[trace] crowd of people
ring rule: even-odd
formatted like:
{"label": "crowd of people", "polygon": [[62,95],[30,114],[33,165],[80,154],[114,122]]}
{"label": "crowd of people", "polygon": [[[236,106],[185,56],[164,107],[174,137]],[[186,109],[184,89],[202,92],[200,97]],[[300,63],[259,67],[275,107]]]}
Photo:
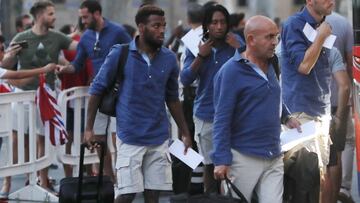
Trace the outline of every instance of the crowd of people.
{"label": "crowd of people", "polygon": [[[107,136],[112,136],[116,153],[114,166],[109,148],[104,158],[104,175],[110,176],[116,191],[115,203],[133,202],[136,193],[144,192],[145,202],[159,202],[159,192],[172,190],[176,193],[190,192],[190,178],[173,179],[171,159],[168,150],[170,142],[168,111],[174,119],[178,127],[178,135],[185,145],[185,154],[189,148],[195,148],[203,157],[203,181],[205,193],[225,193],[220,182],[228,177],[244,195],[248,202],[284,202],[313,202],[335,203],[339,197],[350,199],[354,133],[351,114],[352,104],[350,98],[353,36],[351,27],[345,18],[334,12],[335,2],[331,0],[307,0],[303,8],[282,23],[259,14],[246,19],[243,13],[230,14],[224,6],[212,1],[202,5],[195,3],[189,3],[187,14],[189,29],[180,24],[165,43],[166,20],[164,11],[156,5],[146,4],[140,6],[135,16],[136,29],[131,26],[118,24],[103,17],[100,2],[93,0],[85,0],[80,4],[78,25],[66,25],[58,31],[54,30],[55,14],[55,5],[49,1],[37,1],[30,9],[31,16],[23,15],[16,19],[17,33],[5,50],[4,39],[0,38],[0,77],[15,87],[15,91],[36,90],[39,84],[38,74],[46,74],[46,82],[53,90],[90,85],[88,109],[82,109],[82,122],[83,141],[101,154],[95,141],[106,142]],[[301,125],[312,120],[320,127],[315,139],[307,141],[284,153],[281,151],[280,134],[282,130],[294,128],[301,132]],[[118,72],[118,65],[120,60],[125,60],[122,79],[118,93],[115,118],[98,112],[103,93],[110,88]],[[185,32],[202,29],[202,38],[196,54],[180,40]],[[298,170],[284,170],[295,160],[304,166],[310,162],[300,161],[305,153],[315,164],[315,170],[311,173]],[[65,151],[70,154],[74,127],[74,111],[70,104],[67,110],[66,127],[70,138]],[[37,157],[44,156],[44,127],[37,117]],[[39,171],[39,185],[48,190],[53,190],[47,168]],[[5,177],[0,194],[0,198],[7,198],[11,189],[11,177]],[[15,119],[13,129],[14,164],[17,162],[17,128]],[[308,39],[302,29],[308,25],[318,33],[314,40]],[[324,47],[325,41],[332,33],[337,37],[333,48]],[[64,165],[65,177],[72,176],[72,166]],[[92,165],[87,170],[90,175],[97,175],[98,169]],[[183,170],[185,177],[191,177],[191,170]],[[301,178],[304,174],[315,178],[305,182],[310,178]],[[56,80],[61,80],[61,86],[57,87]],[[289,180],[294,180],[293,185],[289,186]],[[293,192],[286,187],[297,188]],[[108,127],[112,133],[107,135]]]}

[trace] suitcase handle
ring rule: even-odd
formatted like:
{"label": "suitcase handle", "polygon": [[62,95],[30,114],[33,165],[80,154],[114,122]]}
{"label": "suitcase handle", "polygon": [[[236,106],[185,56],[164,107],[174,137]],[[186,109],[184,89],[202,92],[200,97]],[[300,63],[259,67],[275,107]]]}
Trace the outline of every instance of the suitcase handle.
{"label": "suitcase handle", "polygon": [[[87,148],[89,147],[87,143],[82,143],[81,145],[80,154],[79,173],[78,181],[77,198],[77,202],[79,203],[81,202],[82,186],[83,175],[84,167],[84,156],[85,148]],[[100,195],[99,195],[103,177],[104,158],[106,150],[106,145],[105,143],[100,141],[96,141],[96,144],[100,145],[101,150],[100,159],[99,173],[98,177],[97,192],[97,202],[100,202]]]}

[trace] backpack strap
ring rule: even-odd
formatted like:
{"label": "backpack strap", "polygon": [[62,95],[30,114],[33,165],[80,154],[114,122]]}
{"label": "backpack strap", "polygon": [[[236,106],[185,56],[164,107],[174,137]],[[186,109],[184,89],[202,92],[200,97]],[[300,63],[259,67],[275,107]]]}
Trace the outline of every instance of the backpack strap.
{"label": "backpack strap", "polygon": [[269,59],[269,61],[272,65],[274,69],[276,76],[279,81],[280,78],[281,69],[280,71],[279,61],[278,58],[276,54],[275,53],[273,57]]}
{"label": "backpack strap", "polygon": [[129,44],[124,44],[121,51],[118,63],[117,71],[116,80],[114,84],[114,88],[118,88],[120,84],[121,81],[124,80],[124,67],[128,57],[129,48]]}

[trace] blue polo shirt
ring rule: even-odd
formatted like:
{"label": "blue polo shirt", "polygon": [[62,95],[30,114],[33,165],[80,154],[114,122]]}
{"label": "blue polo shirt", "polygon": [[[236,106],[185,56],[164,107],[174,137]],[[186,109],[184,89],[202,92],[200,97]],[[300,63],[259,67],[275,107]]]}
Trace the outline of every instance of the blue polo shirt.
{"label": "blue polo shirt", "polygon": [[285,116],[289,115],[287,108],[282,104],[281,97],[281,91],[273,66],[269,65],[267,74],[263,72],[254,64],[245,59],[237,52],[232,59],[225,63],[216,75],[214,79],[214,103],[215,111],[213,129],[213,150],[211,157],[215,165],[231,165],[232,161],[232,157],[231,148],[245,154],[268,159],[276,157],[281,154],[280,142],[281,122],[281,116]]}
{"label": "blue polo shirt", "polygon": [[97,48],[94,50],[95,45],[97,41],[96,31],[88,29],[84,32],[77,47],[77,52],[76,57],[72,63],[77,73],[80,70],[85,67],[84,65],[87,58],[91,60],[93,67],[94,73],[93,71],[94,77],[98,72],[110,50],[113,45],[117,44],[130,43],[131,39],[130,35],[126,31],[123,26],[114,23],[104,18],[104,26],[102,30],[98,34],[98,42],[96,46]]}
{"label": "blue polo shirt", "polygon": [[304,112],[312,116],[321,116],[330,113],[330,91],[331,72],[328,61],[328,57],[329,49],[323,48],[317,61],[313,68],[307,76],[298,72],[298,68],[301,62],[303,61],[305,53],[312,43],[306,38],[302,31],[307,21],[314,29],[316,27],[317,23],[305,7],[302,11],[292,16],[283,24],[283,28],[281,36],[282,46],[281,66],[282,70],[282,82],[283,98],[285,103],[289,108],[291,112]]}
{"label": "blue polo shirt", "polygon": [[[179,70],[175,54],[166,48],[161,47],[152,60],[147,60],[148,58],[143,56],[138,50],[134,39],[129,46],[129,55],[124,70],[124,79],[121,84],[116,107],[117,135],[124,143],[133,145],[144,146],[150,146],[159,145],[169,138],[169,123],[166,111],[165,101],[178,101],[178,78]],[[114,45],[90,87],[89,93],[92,95],[101,95],[110,84],[109,84],[115,76],[117,71],[117,66],[122,47],[121,45]]]}
{"label": "blue polo shirt", "polygon": [[188,86],[192,84],[195,80],[198,80],[198,86],[196,92],[196,96],[194,102],[194,115],[199,118],[206,121],[213,121],[214,110],[213,103],[213,79],[215,75],[223,64],[230,58],[234,55],[236,49],[225,43],[217,49],[213,49],[210,54],[203,62],[197,73],[194,73],[191,69],[191,65],[196,57],[187,49],[184,62],[184,69],[181,71],[180,78],[181,81],[184,86]]}

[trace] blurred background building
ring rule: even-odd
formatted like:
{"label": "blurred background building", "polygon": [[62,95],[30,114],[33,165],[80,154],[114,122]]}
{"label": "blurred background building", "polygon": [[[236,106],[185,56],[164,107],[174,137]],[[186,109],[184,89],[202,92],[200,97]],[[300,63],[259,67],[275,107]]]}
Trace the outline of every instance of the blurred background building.
{"label": "blurred background building", "polygon": [[[108,18],[117,22],[135,25],[134,18],[136,12],[139,6],[144,3],[155,3],[165,10],[168,27],[169,31],[180,23],[186,24],[186,10],[188,2],[197,2],[201,4],[208,2],[208,0],[99,0],[103,7],[103,15]],[[217,0],[216,2],[223,4],[228,9],[230,13],[239,12],[245,13],[245,18],[258,14],[266,15],[273,19],[277,17],[283,20],[301,8],[304,4],[305,0]],[[15,18],[20,15],[29,13],[30,6],[37,0],[0,0],[0,30],[5,37],[9,40],[15,35]],[[77,20],[78,10],[81,0],[52,0],[56,5],[56,17],[57,17],[55,29],[59,29],[62,25],[69,24],[76,24]],[[337,3],[336,10],[350,19],[352,13],[351,0],[336,0]]]}

